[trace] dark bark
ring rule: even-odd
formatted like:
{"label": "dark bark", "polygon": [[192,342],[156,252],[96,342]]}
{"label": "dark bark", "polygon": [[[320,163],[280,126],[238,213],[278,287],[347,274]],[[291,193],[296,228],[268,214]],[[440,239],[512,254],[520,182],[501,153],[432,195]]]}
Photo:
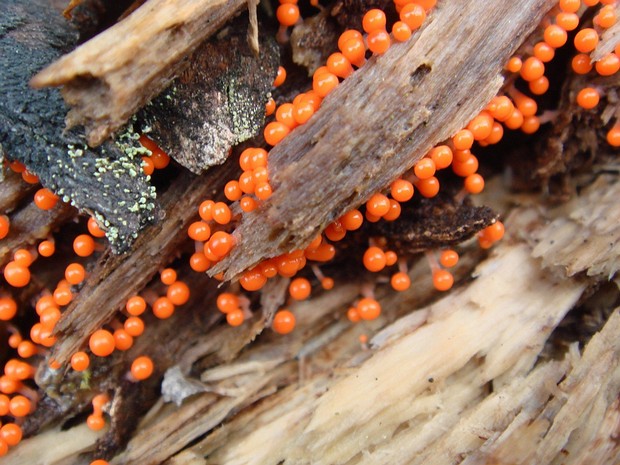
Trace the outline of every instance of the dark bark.
{"label": "dark bark", "polygon": [[0,56],[0,86],[3,90],[3,97],[0,103],[0,146],[9,159],[21,161],[40,178],[41,182],[64,200],[94,215],[106,230],[111,243],[118,250],[126,249],[141,228],[155,218],[154,188],[150,187],[141,167],[141,159],[124,152],[111,141],[96,149],[89,149],[78,130],[64,131],[65,106],[57,89],[33,90],[28,85],[29,79],[43,66],[71,48],[78,37],[72,27],[44,0],[31,1],[7,0],[0,13],[0,41],[3,52]]}
{"label": "dark bark", "polygon": [[[166,152],[181,164],[195,173],[199,173],[226,160],[233,146],[245,141],[258,133],[263,126],[265,115],[265,107],[279,63],[279,53],[273,38],[261,36],[260,56],[256,56],[249,46],[244,33],[231,33],[223,38],[218,38],[201,45],[192,56],[187,67],[172,83],[169,89],[155,99],[139,113],[141,125],[152,128],[152,136]],[[244,20],[237,23],[236,31],[243,31],[248,23]]]}

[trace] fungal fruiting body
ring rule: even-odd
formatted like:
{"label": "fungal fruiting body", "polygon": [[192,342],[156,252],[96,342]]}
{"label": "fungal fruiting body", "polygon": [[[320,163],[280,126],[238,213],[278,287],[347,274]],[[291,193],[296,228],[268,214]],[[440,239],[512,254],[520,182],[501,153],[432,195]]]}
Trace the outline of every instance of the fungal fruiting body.
{"label": "fungal fruiting body", "polygon": [[[601,34],[617,22],[614,2],[560,0],[548,24],[540,31],[538,43],[510,58],[505,65],[506,87],[449,139],[439,142],[381,191],[370,194],[364,203],[338,217],[302,248],[269,258],[243,273],[237,282],[222,288],[213,304],[231,327],[240,327],[253,318],[253,295],[276,277],[289,279],[286,302],[273,316],[272,329],[283,337],[296,329],[295,303],[309,298],[318,287],[325,291],[334,288],[334,278],[323,273],[349,239],[364,238],[352,266],[364,270],[365,283],[345,314],[352,324],[379,319],[383,310],[374,292],[379,285],[401,293],[411,288],[410,254],[391,249],[382,235],[368,235],[363,229],[370,224],[399,221],[404,208],[414,208],[419,198],[432,199],[439,194],[445,179],[458,178],[462,189],[455,197],[460,200],[484,192],[485,180],[479,171],[482,149],[501,142],[507,130],[533,134],[552,117],[539,109],[539,99],[551,86],[545,72],[560,48],[572,48],[571,71],[584,78],[614,76],[620,68],[620,45],[594,62],[591,57],[601,40]],[[82,347],[61,364],[48,358],[49,351],[57,342],[56,326],[88,277],[90,268],[105,248],[106,223],[95,215],[80,224],[81,230],[71,237],[71,255],[52,285],[33,284],[33,275],[39,263],[51,263],[56,257],[56,239],[52,233],[35,244],[15,245],[2,270],[4,282],[0,296],[0,321],[7,326],[9,357],[0,380],[0,457],[22,440],[21,420],[35,409],[37,400],[33,379],[37,364],[46,363],[53,370],[70,369],[86,378],[94,365],[106,357],[120,356],[128,381],[145,382],[161,372],[149,354],[132,354],[135,342],[144,334],[147,318],[170,319],[199,292],[182,279],[187,268],[176,263],[161,270],[158,282],[149,286],[149,290],[129,297],[115,318],[89,335]],[[435,0],[395,0],[396,21],[390,21],[383,10],[371,9],[362,17],[360,30],[344,29],[324,65],[315,70],[307,90],[287,102],[268,97],[265,103],[266,124],[263,133],[265,146],[246,147],[239,155],[239,175],[225,184],[222,195],[195,205],[196,217],[183,232],[194,247],[186,257],[190,270],[203,275],[229,254],[242,238],[233,231],[241,216],[253,212],[268,201],[275,190],[270,181],[269,150],[287,137],[295,137],[296,129],[311,120],[335,89],[371,59],[378,60],[393,47],[405,46],[433,13]],[[456,282],[452,271],[459,261],[459,253],[452,248],[426,251],[433,286],[439,291],[448,291]],[[138,140],[150,155],[141,157],[144,173],[150,176],[170,165],[170,157],[145,133]],[[281,0],[275,14],[280,26],[279,38],[285,42],[288,29],[302,20],[297,2]],[[586,84],[571,97],[584,111],[597,111],[605,95],[596,84]],[[92,411],[85,422],[95,431],[104,430],[108,393],[99,393],[92,400]],[[504,224],[496,220],[477,233],[478,245],[485,250],[504,237]],[[62,203],[57,195],[43,186],[32,195],[34,205],[45,212],[54,211]],[[18,299],[19,290],[36,288],[32,316],[36,319],[30,328],[19,328],[14,322],[30,310],[29,304]],[[620,113],[611,116],[605,136],[610,146],[620,147]],[[29,184],[38,184],[38,178],[19,162],[6,162],[6,166]],[[11,216],[0,211],[0,242],[15,234]],[[282,65],[273,80],[274,89],[284,85],[288,75]],[[584,8],[593,8],[593,23],[580,28]],[[105,460],[96,460],[90,465],[106,465]],[[365,345],[369,337],[364,333],[360,340]]]}

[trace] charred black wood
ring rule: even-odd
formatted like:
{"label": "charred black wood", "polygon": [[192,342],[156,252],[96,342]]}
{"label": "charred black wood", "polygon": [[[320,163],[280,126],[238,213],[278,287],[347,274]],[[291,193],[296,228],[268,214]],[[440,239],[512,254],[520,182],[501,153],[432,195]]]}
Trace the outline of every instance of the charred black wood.
{"label": "charred black wood", "polygon": [[134,153],[133,139],[129,136],[123,150],[111,141],[96,149],[88,148],[84,138],[78,130],[64,131],[66,106],[56,89],[32,90],[27,83],[38,70],[71,48],[77,41],[77,32],[44,1],[7,0],[0,13],[0,42],[3,52],[0,56],[0,84],[5,96],[0,102],[0,144],[8,159],[21,161],[40,178],[41,182],[67,202],[94,215],[106,231],[113,248],[118,251],[126,250],[141,228],[156,218],[155,190],[149,183],[141,168],[141,158]]}

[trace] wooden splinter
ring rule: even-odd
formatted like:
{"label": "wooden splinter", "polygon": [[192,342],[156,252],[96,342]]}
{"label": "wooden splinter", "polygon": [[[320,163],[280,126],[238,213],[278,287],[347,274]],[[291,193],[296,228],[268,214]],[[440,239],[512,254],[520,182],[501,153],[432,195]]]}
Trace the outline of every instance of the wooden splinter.
{"label": "wooden splinter", "polygon": [[182,66],[184,58],[204,40],[218,30],[223,24],[246,6],[248,0],[150,0],[125,19],[58,60],[36,75],[30,82],[36,88],[55,86],[63,86],[62,93],[65,100],[72,108],[67,115],[66,122],[69,128],[79,125],[85,125],[89,145],[98,146],[112,133],[123,125],[127,119],[167,86]]}

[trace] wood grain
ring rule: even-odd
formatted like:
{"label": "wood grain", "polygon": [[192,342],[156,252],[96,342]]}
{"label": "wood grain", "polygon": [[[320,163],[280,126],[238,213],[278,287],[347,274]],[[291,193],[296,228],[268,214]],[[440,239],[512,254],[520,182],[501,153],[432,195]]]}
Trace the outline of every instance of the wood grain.
{"label": "wood grain", "polygon": [[86,125],[89,146],[100,145],[107,137],[126,122],[128,118],[166,87],[179,70],[183,59],[205,39],[215,32],[229,19],[238,13],[246,4],[248,0],[150,0],[126,18],[55,62],[36,75],[30,82],[35,87],[63,86],[62,93],[65,100],[72,108],[67,117],[67,126]]}
{"label": "wood grain", "polygon": [[405,43],[395,44],[381,57],[373,58],[344,82],[325,99],[321,108],[306,124],[296,129],[269,153],[270,182],[274,191],[273,196],[254,212],[245,216],[235,232],[239,242],[229,256],[210,270],[211,275],[224,271],[227,280],[267,258],[304,247],[331,222],[347,211],[360,205],[374,193],[384,188],[418,160],[434,145],[456,133],[489,102],[501,87],[503,64],[536,26],[554,2],[547,0],[529,0],[519,3],[507,0],[484,3],[456,0],[439,3],[428,19],[425,27]]}

